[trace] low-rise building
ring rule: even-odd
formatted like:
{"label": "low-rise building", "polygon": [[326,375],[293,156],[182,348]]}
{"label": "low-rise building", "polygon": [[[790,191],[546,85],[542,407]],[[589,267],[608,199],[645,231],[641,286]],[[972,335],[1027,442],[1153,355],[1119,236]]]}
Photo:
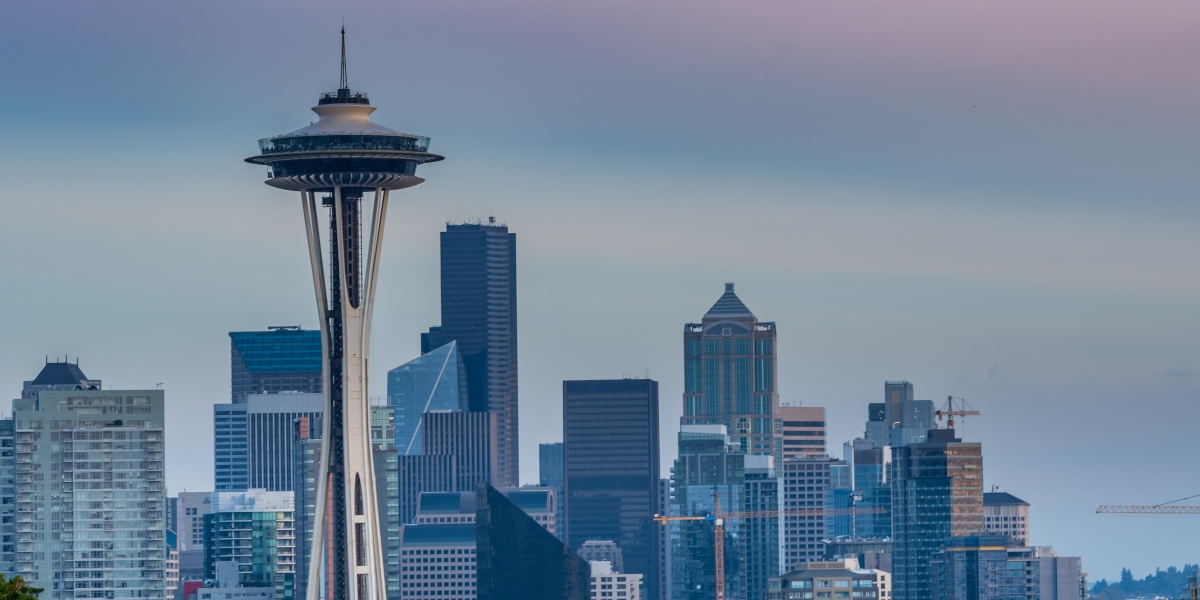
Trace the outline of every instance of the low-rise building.
{"label": "low-rise building", "polygon": [[611,569],[619,573],[624,571],[623,557],[621,550],[613,540],[590,540],[584,542],[582,546],[577,550],[577,554],[583,559],[591,563],[601,561],[605,561],[609,563]]}
{"label": "low-rise building", "polygon": [[891,573],[876,569],[860,569],[856,559],[849,558],[837,561],[807,562],[797,570],[769,579],[766,600],[846,600],[850,599],[871,600],[891,600]]}
{"label": "low-rise building", "polygon": [[610,561],[589,561],[590,567],[590,600],[641,600],[643,588],[643,574],[626,574],[614,569]]}

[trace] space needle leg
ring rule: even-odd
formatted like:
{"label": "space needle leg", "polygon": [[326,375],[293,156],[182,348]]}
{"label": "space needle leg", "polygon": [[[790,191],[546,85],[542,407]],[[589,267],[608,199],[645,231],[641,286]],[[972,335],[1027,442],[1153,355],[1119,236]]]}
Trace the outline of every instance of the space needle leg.
{"label": "space needle leg", "polygon": [[[330,352],[330,338],[328,313],[329,309],[320,237],[320,226],[317,215],[314,193],[310,191],[302,193],[307,238],[322,336],[323,365],[328,364]],[[308,573],[301,575],[307,577],[306,600],[320,600],[321,551],[325,543],[324,537],[328,515],[327,497],[329,444],[322,442],[315,511],[313,522],[311,542],[308,548]],[[330,390],[327,369],[322,368],[322,383],[323,405],[328,415]],[[322,417],[322,440],[329,440],[329,418]],[[304,510],[304,506],[297,509]]]}

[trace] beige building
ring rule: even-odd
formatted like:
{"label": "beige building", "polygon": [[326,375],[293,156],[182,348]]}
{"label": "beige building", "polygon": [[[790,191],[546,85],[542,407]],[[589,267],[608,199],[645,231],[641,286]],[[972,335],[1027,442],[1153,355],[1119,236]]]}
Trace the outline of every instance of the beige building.
{"label": "beige building", "polygon": [[1009,546],[1028,546],[1030,541],[1029,528],[1029,512],[1030,504],[1010,494],[1002,492],[983,493],[984,531],[992,534],[1009,536]]}
{"label": "beige building", "polygon": [[798,569],[769,580],[766,600],[890,600],[892,594],[890,573],[875,569],[860,569],[856,557],[842,560],[813,562],[799,565]]}

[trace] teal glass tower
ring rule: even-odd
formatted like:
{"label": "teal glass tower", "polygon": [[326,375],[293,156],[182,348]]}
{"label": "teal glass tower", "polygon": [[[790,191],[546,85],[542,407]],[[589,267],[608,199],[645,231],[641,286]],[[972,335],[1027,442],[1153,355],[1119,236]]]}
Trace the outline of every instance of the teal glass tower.
{"label": "teal glass tower", "polygon": [[[375,110],[364,93],[351,91],[347,83],[344,28],[340,84],[336,92],[323,94],[313,110],[320,117],[315,123],[287,134],[259,140],[260,153],[245,160],[268,167],[268,186],[300,193],[321,330],[324,413],[316,506],[306,591],[309,600],[318,600],[323,568],[329,585],[329,600],[384,600],[387,591],[380,531],[369,423],[369,352],[372,314],[389,193],[423,183],[415,170],[422,164],[444,159],[428,152],[429,138],[399,132],[373,123],[370,116]],[[317,197],[328,210],[327,258],[323,256]],[[364,204],[372,202],[368,230],[363,232]]]}

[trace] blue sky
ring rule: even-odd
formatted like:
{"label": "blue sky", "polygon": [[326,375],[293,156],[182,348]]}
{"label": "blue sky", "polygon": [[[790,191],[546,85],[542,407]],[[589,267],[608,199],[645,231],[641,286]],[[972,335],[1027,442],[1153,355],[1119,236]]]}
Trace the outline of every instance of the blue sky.
{"label": "blue sky", "polygon": [[446,221],[496,216],[519,235],[522,480],[536,481],[536,443],[558,440],[561,380],[645,374],[661,381],[664,460],[670,459],[681,402],[681,324],[698,319],[730,280],[758,317],[779,323],[782,400],[827,407],[833,444],[856,436],[885,379],[909,379],[920,398],[964,397],[983,413],[962,426],[964,437],[984,443],[986,481],[1033,503],[1032,541],[1082,558],[1093,579],[1197,560],[1192,546],[1197,520],[1093,515],[1095,503],[1156,503],[1200,493],[1193,422],[1200,416],[1200,222],[1197,112],[1200,9],[1187,2],[1016,2],[1000,4],[674,1],[584,3],[459,1],[410,5],[381,2],[8,3],[0,11],[0,176],[4,184],[0,274],[7,284],[0,300],[0,383],[14,398],[48,355],[80,355],[83,371],[113,387],[165,387],[168,400],[168,481],[173,491],[211,486],[211,404],[229,398],[228,332],[280,324],[316,325],[296,198],[262,185],[262,169],[243,163],[258,138],[306,125],[316,96],[337,84],[337,27],[347,22],[351,86],[371,93],[381,124],[430,136],[446,162],[422,167],[428,183],[402,193],[389,218],[375,335],[376,377],[419,353],[419,332],[438,322],[437,233]]}

